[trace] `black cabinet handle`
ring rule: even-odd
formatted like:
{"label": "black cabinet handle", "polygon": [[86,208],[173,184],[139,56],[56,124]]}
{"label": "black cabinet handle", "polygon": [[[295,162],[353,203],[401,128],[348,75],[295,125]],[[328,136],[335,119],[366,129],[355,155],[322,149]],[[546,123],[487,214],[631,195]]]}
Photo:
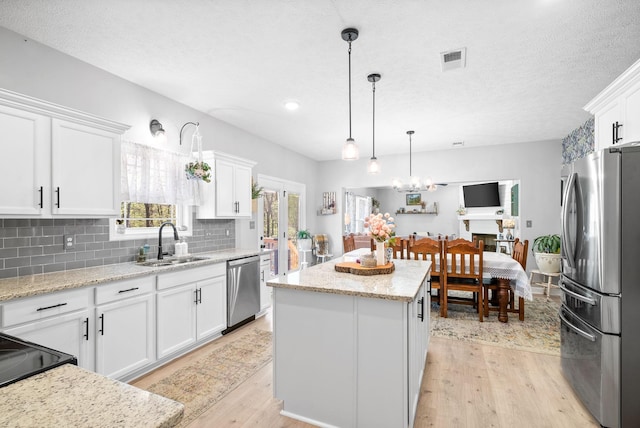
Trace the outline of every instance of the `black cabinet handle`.
{"label": "black cabinet handle", "polygon": [[39,192],[40,194],[40,198],[39,207],[42,208],[43,208],[43,186],[40,186]]}
{"label": "black cabinet handle", "polygon": [[202,290],[200,287],[198,290],[198,300],[201,305],[202,303]]}
{"label": "black cabinet handle", "polygon": [[612,123],[612,144],[615,144],[616,140],[616,123]]}
{"label": "black cabinet handle", "polygon": [[420,299],[419,298],[418,305],[419,303],[421,307],[421,311],[422,312],[418,313],[417,317],[422,320],[423,323],[424,321],[424,297]]}
{"label": "black cabinet handle", "polygon": [[99,331],[103,337],[104,333],[104,314],[101,314],[99,318],[100,318],[101,322],[101,325]]}
{"label": "black cabinet handle", "polygon": [[61,188],[57,187],[55,193],[56,191],[57,197],[56,205],[59,209],[60,207],[60,189]]}
{"label": "black cabinet handle", "polygon": [[132,288],[123,290],[119,290],[118,293],[124,293],[137,290],[140,288],[138,287],[134,287]]}
{"label": "black cabinet handle", "polygon": [[621,138],[623,137],[619,137],[619,128],[623,126],[623,125],[616,121],[614,125],[615,133],[613,144],[619,143],[617,142],[623,139]]}
{"label": "black cabinet handle", "polygon": [[89,318],[87,317],[83,322],[85,325],[85,333],[83,336],[88,342],[89,338]]}
{"label": "black cabinet handle", "polygon": [[54,305],[45,307],[41,307],[36,310],[37,311],[41,311],[55,308],[67,305],[67,303],[61,303]]}

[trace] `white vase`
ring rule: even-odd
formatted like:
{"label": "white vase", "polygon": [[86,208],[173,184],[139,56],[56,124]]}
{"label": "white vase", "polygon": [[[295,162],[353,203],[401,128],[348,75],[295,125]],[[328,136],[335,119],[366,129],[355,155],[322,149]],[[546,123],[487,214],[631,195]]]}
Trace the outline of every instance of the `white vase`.
{"label": "white vase", "polygon": [[386,261],[385,242],[382,242],[376,241],[376,262],[378,266],[385,265]]}

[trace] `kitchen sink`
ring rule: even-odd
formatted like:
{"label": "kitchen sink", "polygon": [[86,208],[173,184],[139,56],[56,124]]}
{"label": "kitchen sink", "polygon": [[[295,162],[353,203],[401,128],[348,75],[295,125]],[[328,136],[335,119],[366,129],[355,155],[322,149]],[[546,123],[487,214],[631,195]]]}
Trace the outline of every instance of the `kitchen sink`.
{"label": "kitchen sink", "polygon": [[140,266],[151,267],[159,267],[166,266],[177,265],[199,261],[206,260],[210,259],[206,257],[196,257],[191,256],[187,257],[168,257],[161,260],[156,259],[143,262],[135,263]]}

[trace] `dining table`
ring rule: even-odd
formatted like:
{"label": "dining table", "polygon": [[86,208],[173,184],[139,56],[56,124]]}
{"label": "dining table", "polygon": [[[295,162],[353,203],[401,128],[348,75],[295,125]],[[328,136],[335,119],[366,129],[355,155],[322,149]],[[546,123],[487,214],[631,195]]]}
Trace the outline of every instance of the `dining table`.
{"label": "dining table", "polygon": [[[495,279],[498,285],[497,299],[499,308],[498,313],[498,321],[508,323],[508,314],[509,294],[511,290],[516,297],[531,301],[533,300],[532,290],[529,282],[529,278],[519,262],[507,254],[490,251],[483,251],[483,276],[487,278],[491,278]],[[363,255],[371,253],[371,249],[360,248],[342,255],[346,261],[354,261]],[[435,264],[439,271],[439,260],[435,260]],[[523,320],[521,313],[520,320]],[[448,253],[448,257],[452,256]],[[447,266],[451,266],[450,262]]]}

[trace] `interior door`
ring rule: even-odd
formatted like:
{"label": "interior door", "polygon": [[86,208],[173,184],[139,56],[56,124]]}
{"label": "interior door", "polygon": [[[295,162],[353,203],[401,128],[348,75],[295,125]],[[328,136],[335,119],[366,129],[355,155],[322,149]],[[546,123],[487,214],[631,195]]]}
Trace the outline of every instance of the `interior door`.
{"label": "interior door", "polygon": [[262,213],[262,218],[258,222],[258,233],[261,248],[266,248],[274,250],[271,260],[270,272],[271,277],[286,276],[289,272],[299,270],[302,262],[300,253],[297,248],[296,241],[297,232],[305,227],[306,221],[304,213],[305,185],[276,178],[259,175],[257,180],[264,189],[262,197],[258,200],[258,212]]}

